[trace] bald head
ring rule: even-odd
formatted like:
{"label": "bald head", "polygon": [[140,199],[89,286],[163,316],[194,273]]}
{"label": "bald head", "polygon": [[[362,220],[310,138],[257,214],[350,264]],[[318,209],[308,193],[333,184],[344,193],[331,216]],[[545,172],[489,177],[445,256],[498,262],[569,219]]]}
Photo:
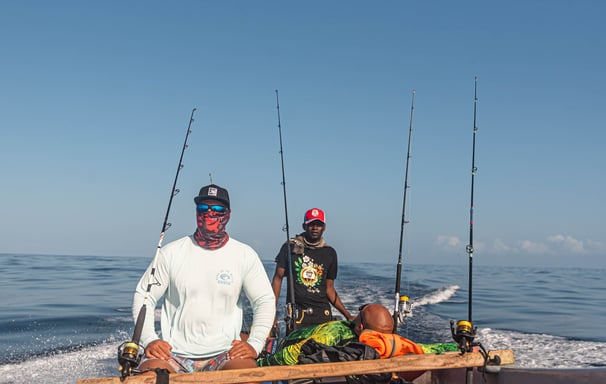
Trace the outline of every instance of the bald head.
{"label": "bald head", "polygon": [[392,333],[394,324],[392,316],[387,308],[380,304],[367,304],[360,312],[358,316],[359,323],[362,325],[363,329],[373,330],[382,333]]}

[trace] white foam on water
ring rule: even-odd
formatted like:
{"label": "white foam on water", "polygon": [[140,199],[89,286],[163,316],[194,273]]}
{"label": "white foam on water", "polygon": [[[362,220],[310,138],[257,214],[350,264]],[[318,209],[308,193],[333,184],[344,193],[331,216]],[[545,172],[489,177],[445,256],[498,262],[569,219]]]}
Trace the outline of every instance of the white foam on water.
{"label": "white foam on water", "polygon": [[447,301],[454,296],[457,291],[460,287],[457,285],[452,285],[437,290],[426,295],[411,302],[411,306],[414,307],[427,305],[436,304]]}
{"label": "white foam on water", "polygon": [[7,384],[38,383],[75,383],[78,379],[86,378],[118,376],[117,350],[119,343],[114,344],[103,344],[96,346],[84,348],[82,350],[66,352],[57,352],[52,355],[33,358],[21,363],[0,365],[0,383]]}
{"label": "white foam on water", "polygon": [[513,349],[516,362],[514,366],[522,368],[579,368],[604,367],[606,364],[603,360],[604,343],[587,341],[572,340],[562,337],[543,334],[528,334],[510,331],[495,330],[488,328],[478,330],[476,341],[480,341],[486,349]]}

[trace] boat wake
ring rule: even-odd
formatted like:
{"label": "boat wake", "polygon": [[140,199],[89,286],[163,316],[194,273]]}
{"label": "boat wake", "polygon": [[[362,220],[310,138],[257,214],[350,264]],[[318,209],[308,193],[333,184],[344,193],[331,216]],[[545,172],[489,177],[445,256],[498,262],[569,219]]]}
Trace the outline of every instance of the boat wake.
{"label": "boat wake", "polygon": [[93,377],[109,377],[118,375],[118,365],[116,356],[118,343],[106,343],[94,346],[84,347],[78,351],[62,352],[58,351],[50,355],[27,359],[20,363],[13,363],[0,365],[0,383],[7,384],[36,383],[60,383],[75,382],[79,379]]}
{"label": "boat wake", "polygon": [[515,366],[526,368],[593,368],[606,366],[603,359],[603,350],[605,343],[600,342],[576,340],[563,337],[543,334],[533,334],[511,331],[498,330],[487,328],[478,329],[477,340],[481,341],[483,345],[489,349],[497,349],[506,348],[514,351],[516,361]]}
{"label": "boat wake", "polygon": [[452,285],[437,290],[421,297],[415,301],[411,303],[412,308],[441,303],[447,301],[454,296],[460,287],[457,285]]}

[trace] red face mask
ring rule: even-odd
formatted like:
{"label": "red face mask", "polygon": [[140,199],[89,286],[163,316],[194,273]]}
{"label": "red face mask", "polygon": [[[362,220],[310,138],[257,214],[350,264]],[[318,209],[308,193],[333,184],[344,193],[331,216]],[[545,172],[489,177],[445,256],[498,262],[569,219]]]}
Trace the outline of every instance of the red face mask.
{"label": "red face mask", "polygon": [[197,229],[193,236],[198,245],[206,249],[214,250],[222,247],[228,241],[229,237],[225,228],[230,218],[230,211],[220,212],[206,211],[197,213]]}

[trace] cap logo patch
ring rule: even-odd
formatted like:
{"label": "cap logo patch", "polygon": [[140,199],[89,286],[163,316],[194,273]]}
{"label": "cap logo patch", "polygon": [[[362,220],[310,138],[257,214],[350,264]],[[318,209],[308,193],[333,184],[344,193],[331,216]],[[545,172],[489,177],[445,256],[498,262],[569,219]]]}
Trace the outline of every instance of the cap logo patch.
{"label": "cap logo patch", "polygon": [[213,187],[209,187],[208,192],[208,196],[217,196],[218,191],[217,188]]}
{"label": "cap logo patch", "polygon": [[313,209],[311,213],[312,215],[312,217],[316,217],[319,216],[319,213],[317,209]]}

